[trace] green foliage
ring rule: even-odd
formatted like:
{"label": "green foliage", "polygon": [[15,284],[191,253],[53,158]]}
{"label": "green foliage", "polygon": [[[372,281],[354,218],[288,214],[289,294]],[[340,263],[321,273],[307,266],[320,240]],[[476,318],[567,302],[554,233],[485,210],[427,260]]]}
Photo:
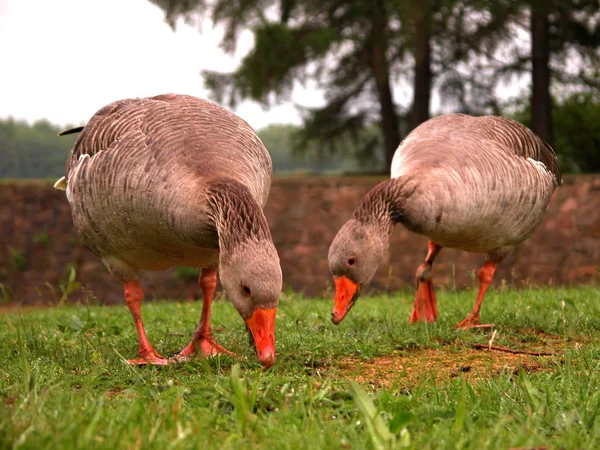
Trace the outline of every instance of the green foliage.
{"label": "green foliage", "polygon": [[[534,2],[471,0],[453,0],[416,2],[405,0],[378,0],[370,2],[324,0],[320,1],[280,0],[215,0],[149,0],[162,8],[172,27],[179,17],[209,19],[226,30],[221,44],[226,51],[233,52],[241,30],[250,30],[254,36],[254,44],[237,69],[230,73],[204,72],[205,81],[215,98],[233,105],[249,97],[266,105],[289,99],[293,87],[298,83],[319,88],[324,93],[325,103],[322,107],[301,109],[304,121],[298,153],[315,151],[324,158],[339,154],[344,158],[370,162],[374,168],[389,163],[391,154],[401,139],[409,130],[406,122],[412,111],[417,111],[411,122],[424,120],[429,110],[427,90],[437,89],[445,111],[479,114],[500,113],[503,101],[497,97],[496,88],[502,83],[512,83],[531,70],[531,45],[521,34],[532,34],[530,21],[532,5],[544,5],[543,14],[548,23],[548,39],[538,32],[550,64],[553,87],[559,89],[574,88],[597,94],[599,88],[600,11],[597,0]],[[421,93],[396,105],[395,88],[411,84]],[[572,161],[565,161],[567,170],[589,170],[579,165],[582,156],[573,156]],[[375,139],[368,130],[377,124],[381,138]],[[541,95],[538,104],[545,108],[546,95]]]}
{"label": "green foliage", "polygon": [[58,178],[63,175],[66,160],[77,136],[57,137],[57,135],[62,129],[44,120],[38,121],[32,125],[9,118],[0,121],[0,167],[0,178]]}
{"label": "green foliage", "polygon": [[49,236],[47,232],[37,232],[33,237],[33,242],[37,244],[39,244],[43,246],[47,246],[49,243]]}
{"label": "green foliage", "polygon": [[[596,426],[600,411],[600,307],[594,286],[575,289],[489,290],[483,305],[482,319],[496,322],[495,345],[526,349],[549,341],[559,355],[547,358],[527,357],[521,369],[512,356],[471,349],[471,343],[488,343],[491,334],[483,330],[457,332],[453,327],[469,311],[477,292],[438,292],[440,315],[437,324],[407,325],[415,293],[361,299],[337,328],[330,321],[332,300],[309,300],[296,296],[282,298],[277,319],[278,360],[271,370],[260,368],[237,313],[228,302],[214,302],[212,316],[215,339],[242,357],[220,356],[161,367],[131,367],[123,360],[137,352],[136,333],[126,306],[71,306],[0,315],[0,435],[2,448],[41,449],[59,448],[230,449],[400,448],[427,449],[564,448],[595,449],[600,445],[600,429]],[[173,354],[184,346],[202,307],[200,303],[153,302],[144,305],[143,313],[150,341],[164,354]],[[459,358],[487,373],[443,371]],[[403,362],[391,369],[384,362],[400,358]],[[441,362],[427,356],[446,354],[448,359]],[[380,370],[361,371],[363,363]],[[409,375],[410,368],[421,375],[417,379]]]}
{"label": "green foliage", "polygon": [[26,254],[23,250],[10,246],[9,249],[9,266],[14,270],[22,271],[26,271],[29,265]]}
{"label": "green foliage", "polygon": [[[374,171],[383,170],[381,141],[379,133],[375,129],[370,128],[359,133],[354,141],[349,137],[344,142],[344,151],[330,151],[322,149],[324,143],[306,138],[303,129],[292,125],[270,125],[257,133],[271,155],[275,172],[289,172],[298,171],[312,173],[341,173]],[[375,145],[379,145],[379,151],[371,153],[362,152],[366,141],[375,141]],[[338,141],[337,146],[343,143]]]}
{"label": "green foliage", "polygon": [[561,157],[560,161],[565,170],[569,172],[600,172],[600,97],[587,94],[575,94],[554,108],[553,113],[555,140],[555,146]]}
{"label": "green foliage", "polygon": [[[600,171],[600,96],[584,92],[572,94],[556,102],[553,108],[554,134],[554,148],[559,158],[559,162],[563,173],[587,173]],[[529,103],[520,103],[513,114],[514,118],[529,126],[530,112]]]}
{"label": "green foliage", "polygon": [[295,28],[278,23],[267,23],[255,28],[255,45],[252,51],[242,59],[240,68],[233,74],[226,74],[208,71],[203,72],[206,84],[218,102],[234,105],[245,98],[253,98],[269,104],[272,92],[278,97],[289,99],[295,81],[303,77],[306,65],[323,57],[338,39],[336,31],[328,26],[322,27],[308,23]]}
{"label": "green foliage", "polygon": [[[325,91],[326,106],[316,108],[305,108],[302,113],[305,119],[302,142],[319,141],[318,150],[327,153],[324,157],[336,153],[347,159],[361,158],[360,164],[368,160],[375,166],[381,165],[381,155],[376,154],[382,143],[377,139],[365,139],[360,133],[375,123],[381,125],[386,148],[395,147],[399,141],[397,118],[391,90],[391,74],[405,79],[406,49],[399,50],[408,35],[392,29],[391,22],[402,22],[404,12],[400,2],[302,1],[269,1],[261,2],[240,0],[239,7],[227,7],[224,0],[210,4],[202,0],[192,1],[175,1],[151,0],[164,10],[168,20],[173,24],[178,17],[189,17],[196,13],[203,17],[210,17],[214,23],[225,27],[226,31],[222,44],[228,51],[233,51],[239,30],[248,29],[254,33],[254,45],[236,70],[230,73],[204,72],[204,80],[216,100],[233,105],[244,99],[251,98],[266,105],[289,98],[294,84],[308,82]],[[356,148],[357,135],[361,135],[361,150],[355,154],[347,153],[347,141],[353,141]],[[392,120],[384,120],[377,104],[386,104],[386,114],[393,116]],[[302,144],[300,151],[308,150],[310,146]],[[396,47],[388,47],[388,42],[393,40]]]}
{"label": "green foliage", "polygon": [[[359,172],[381,170],[382,165],[381,158],[374,157],[373,154],[361,152],[366,142],[381,146],[378,132],[372,127],[358,134],[355,139],[347,139],[344,143],[344,152],[332,152],[322,151],[319,142],[303,140],[302,129],[292,125],[271,125],[257,133],[271,154],[274,172],[287,172],[300,171],[312,173],[328,173]],[[42,136],[53,142],[56,140],[60,146],[56,149],[45,146],[41,136],[39,143],[33,143],[29,134],[36,128],[23,124],[9,121],[0,122],[0,143],[3,142],[2,126],[12,123],[14,129],[18,131],[10,140],[10,144],[6,147],[0,146],[0,157],[5,158],[8,164],[0,166],[0,177],[15,178],[39,177],[44,178],[59,178],[64,171],[65,162],[73,144],[73,136],[56,137],[56,132],[59,128],[50,125],[43,129],[49,132]],[[48,245],[49,237],[47,232],[39,232],[33,238],[34,242],[41,245]],[[380,146],[374,155],[381,155],[382,150]],[[69,236],[70,240],[77,237]]]}

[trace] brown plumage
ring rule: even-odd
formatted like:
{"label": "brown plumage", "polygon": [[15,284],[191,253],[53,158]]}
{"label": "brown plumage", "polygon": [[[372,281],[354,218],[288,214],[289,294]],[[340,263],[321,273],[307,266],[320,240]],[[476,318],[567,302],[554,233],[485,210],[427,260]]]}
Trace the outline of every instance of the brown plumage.
{"label": "brown plumage", "polygon": [[169,94],[153,97],[117,101],[100,109],[83,128],[67,161],[65,178],[56,183],[66,189],[76,229],[87,247],[101,257],[115,278],[124,284],[126,297],[138,329],[140,343],[139,356],[133,363],[167,363],[147,342],[141,321],[139,306],[143,294],[137,280],[138,270],[161,270],[176,266],[203,268],[200,282],[204,295],[204,307],[200,325],[188,347],[180,355],[180,360],[201,350],[205,355],[226,351],[213,341],[209,319],[210,305],[216,284],[216,268],[227,294],[254,334],[258,355],[264,365],[271,365],[275,358],[273,326],[282,281],[279,261],[262,208],[268,198],[272,168],[270,156],[260,140],[249,125],[231,112],[211,102],[188,96]]}
{"label": "brown plumage", "polygon": [[529,237],[541,223],[554,189],[561,183],[561,173],[553,149],[522,124],[505,118],[492,116],[476,117],[460,114],[452,114],[431,119],[413,130],[399,146],[392,162],[391,179],[376,186],[361,201],[350,220],[341,228],[331,245],[329,253],[330,269],[335,278],[337,291],[333,319],[338,324],[355,302],[361,287],[371,280],[387,250],[392,226],[400,222],[409,229],[430,238],[428,255],[417,271],[418,289],[411,323],[418,320],[434,321],[438,314],[431,279],[432,263],[443,246],[474,252],[487,253],[487,259],[479,272],[480,290],[473,313],[457,326],[464,327],[479,326],[479,310],[485,291],[492,280],[496,264],[504,260],[514,247]]}

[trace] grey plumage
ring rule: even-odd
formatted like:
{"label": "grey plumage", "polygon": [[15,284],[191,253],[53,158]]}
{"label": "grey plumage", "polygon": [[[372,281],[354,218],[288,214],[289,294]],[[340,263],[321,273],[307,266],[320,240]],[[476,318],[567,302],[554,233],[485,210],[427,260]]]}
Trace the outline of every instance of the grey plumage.
{"label": "grey plumage", "polygon": [[539,225],[549,204],[553,191],[561,183],[561,175],[555,152],[530,130],[518,122],[495,116],[473,117],[461,113],[433,118],[412,131],[398,148],[392,163],[392,178],[402,178],[406,189],[414,190],[409,194],[397,196],[396,201],[404,204],[401,208],[405,217],[401,222],[414,231],[427,236],[439,245],[475,252],[487,252],[518,244],[530,236]]}
{"label": "grey plumage", "polygon": [[[473,252],[487,253],[487,261],[479,275],[483,286],[477,301],[479,305],[495,269],[495,264],[504,260],[514,247],[529,237],[541,223],[555,189],[562,181],[557,159],[553,149],[522,124],[505,118],[493,116],[475,117],[462,114],[451,114],[430,119],[412,131],[399,146],[392,161],[391,179],[380,183],[363,198],[351,218],[339,231],[330,246],[329,263],[334,278],[344,277],[359,288],[371,280],[389,245],[389,235],[394,224],[401,223],[409,229],[430,238],[430,254],[417,273],[418,280],[429,284],[417,297],[417,306],[420,294],[429,304],[429,319],[437,315],[431,282],[431,266],[441,247],[448,247]],[[339,323],[351,306],[342,292],[338,295],[340,304],[334,312],[334,322]],[[470,322],[479,322],[478,306]]]}
{"label": "grey plumage", "polygon": [[[239,201],[239,192],[253,200],[259,208],[252,211],[253,215],[244,219],[259,221],[268,229],[261,209],[267,201],[272,169],[270,156],[252,129],[241,119],[214,103],[188,96],[163,95],[155,97],[117,101],[102,108],[95,114],[78,137],[66,166],[67,191],[76,227],[85,244],[94,252],[107,260],[110,269],[115,259],[121,263],[115,276],[121,281],[131,279],[137,269],[160,270],[177,265],[216,268],[219,254],[218,237],[208,192],[219,193],[222,204]],[[237,190],[228,189],[223,180],[238,184]],[[132,273],[126,273],[127,265]]]}
{"label": "grey plumage", "polygon": [[[161,270],[176,266],[198,267],[207,270],[204,286],[206,313],[194,339],[207,341],[214,348],[220,348],[212,340],[209,323],[210,300],[215,288],[210,278],[218,267],[222,283],[233,304],[244,319],[248,320],[257,309],[272,310],[277,307],[282,281],[279,259],[262,209],[268,199],[273,165],[268,152],[252,128],[238,116],[212,102],[189,96],[167,94],[148,98],[128,99],[114,102],[100,109],[82,129],[66,165],[66,175],[54,185],[66,190],[76,230],[88,248],[101,257],[113,275],[130,290],[135,301],[141,301],[139,287],[134,284],[139,270]],[[146,360],[161,364],[165,361],[151,347],[140,334],[140,358],[133,363]],[[274,348],[263,354],[265,365],[273,364]],[[195,347],[194,340],[181,356],[187,357]],[[137,312],[131,309],[135,322]]]}

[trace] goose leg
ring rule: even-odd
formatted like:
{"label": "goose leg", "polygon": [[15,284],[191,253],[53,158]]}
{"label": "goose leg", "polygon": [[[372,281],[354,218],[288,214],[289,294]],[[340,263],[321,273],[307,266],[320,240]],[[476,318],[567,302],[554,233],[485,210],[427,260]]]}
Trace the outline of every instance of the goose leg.
{"label": "goose leg", "polygon": [[210,320],[211,305],[217,283],[216,270],[203,269],[200,278],[199,283],[203,293],[203,304],[200,322],[190,342],[179,354],[176,358],[179,361],[185,361],[191,356],[196,355],[200,351],[206,356],[213,356],[220,353],[231,355],[236,355],[216,343],[212,335]]}
{"label": "goose leg", "polygon": [[125,299],[133,318],[137,332],[139,345],[138,357],[127,361],[132,365],[143,365],[147,364],[162,365],[167,365],[168,361],[159,354],[151,345],[147,338],[143,324],[141,312],[141,306],[144,295],[138,281],[132,281],[134,282],[124,283]]}
{"label": "goose leg", "polygon": [[480,324],[480,309],[486,291],[493,279],[497,263],[486,260],[478,272],[478,277],[480,282],[480,286],[476,302],[473,310],[471,314],[456,326],[457,329],[480,328],[489,328],[493,327],[493,324]]}
{"label": "goose leg", "polygon": [[435,295],[432,282],[432,264],[442,247],[432,241],[428,241],[428,252],[424,263],[420,265],[416,273],[417,281],[417,291],[413,311],[410,320],[411,324],[420,321],[431,322],[435,322],[438,313]]}

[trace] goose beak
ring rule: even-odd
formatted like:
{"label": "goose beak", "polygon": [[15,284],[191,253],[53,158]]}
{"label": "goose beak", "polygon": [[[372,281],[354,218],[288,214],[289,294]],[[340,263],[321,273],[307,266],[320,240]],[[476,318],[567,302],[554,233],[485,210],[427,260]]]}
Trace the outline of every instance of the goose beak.
{"label": "goose beak", "polygon": [[334,279],[336,288],[336,292],[333,311],[332,314],[332,322],[336,325],[342,321],[347,313],[353,306],[360,293],[360,286],[350,280],[346,276],[341,276]]}
{"label": "goose beak", "polygon": [[257,355],[260,362],[265,368],[270,368],[274,363],[276,358],[275,345],[275,337],[274,332],[277,307],[268,309],[257,308],[250,318],[246,320],[247,325],[251,332],[254,339]]}

